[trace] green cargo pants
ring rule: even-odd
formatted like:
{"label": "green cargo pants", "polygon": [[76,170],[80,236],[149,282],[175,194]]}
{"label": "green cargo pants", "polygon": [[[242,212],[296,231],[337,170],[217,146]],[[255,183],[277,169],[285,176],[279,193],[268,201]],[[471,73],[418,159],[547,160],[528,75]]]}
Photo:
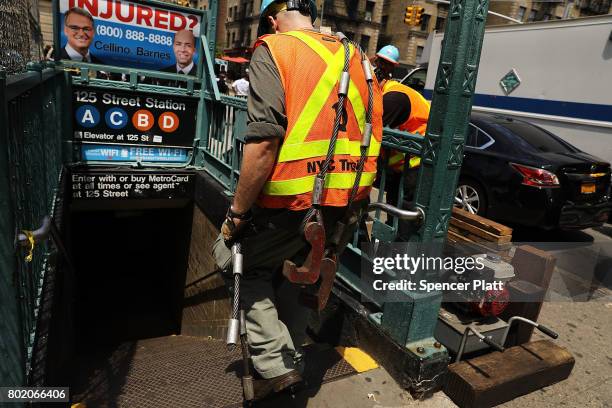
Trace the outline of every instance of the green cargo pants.
{"label": "green cargo pants", "polygon": [[[254,367],[263,378],[273,378],[284,374],[293,369],[303,371],[303,362],[300,347],[304,341],[308,315],[311,310],[299,304],[298,297],[300,288],[282,276],[282,265],[285,259],[291,259],[298,265],[302,263],[310,247],[303,237],[299,235],[297,227],[290,230],[278,227],[270,222],[269,217],[256,217],[257,231],[241,239],[244,275],[241,282],[240,292],[242,305],[246,313],[247,335]],[[214,243],[213,252],[216,263],[223,271],[228,284],[233,285],[231,258],[231,252],[225,245],[220,234]]]}
{"label": "green cargo pants", "polygon": [[[312,311],[299,303],[300,287],[288,281],[282,274],[282,265],[287,258],[297,265],[302,265],[310,249],[310,245],[299,232],[299,226],[305,215],[305,211],[271,210],[255,209],[254,216],[255,231],[241,238],[244,275],[241,282],[240,292],[242,304],[246,315],[247,336],[254,367],[263,378],[272,378],[286,373],[293,369],[303,370],[303,357],[299,349],[305,339],[305,332],[309,315]],[[220,234],[214,243],[213,252],[216,263],[222,270],[228,284],[233,285],[231,258],[231,251],[225,245]],[[337,221],[343,218],[346,213],[346,207],[327,207],[322,210],[328,243]],[[366,200],[354,203],[355,208],[361,211],[367,204]],[[354,230],[355,226],[345,229],[349,237]],[[339,254],[344,248],[338,248]]]}

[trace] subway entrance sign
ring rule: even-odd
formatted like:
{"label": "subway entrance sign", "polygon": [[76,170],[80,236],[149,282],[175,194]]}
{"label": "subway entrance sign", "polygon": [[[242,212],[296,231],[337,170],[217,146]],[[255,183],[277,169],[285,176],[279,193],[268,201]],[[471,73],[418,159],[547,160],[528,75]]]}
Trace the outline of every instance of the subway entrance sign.
{"label": "subway entrance sign", "polygon": [[196,127],[197,99],[185,97],[140,92],[136,93],[118,90],[97,89],[89,87],[75,86],[73,90],[73,141],[79,145],[82,158],[86,160],[107,161],[126,161],[181,162],[188,158],[187,150],[192,147]]}

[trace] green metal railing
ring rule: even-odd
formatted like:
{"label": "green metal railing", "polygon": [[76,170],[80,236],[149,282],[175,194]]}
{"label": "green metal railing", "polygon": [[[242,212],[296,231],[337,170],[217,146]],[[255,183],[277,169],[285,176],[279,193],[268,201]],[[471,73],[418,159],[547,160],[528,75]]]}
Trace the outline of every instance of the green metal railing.
{"label": "green metal railing", "polygon": [[[433,92],[432,107],[425,138],[385,129],[383,146],[422,157],[415,194],[415,205],[426,213],[425,221],[413,230],[408,240],[417,244],[429,244],[423,247],[428,256],[440,255],[440,249],[446,237],[459,173],[461,167],[469,117],[476,81],[489,0],[452,0]],[[377,304],[383,311],[370,315],[371,320],[380,325],[393,339],[412,353],[407,375],[416,389],[424,389],[437,378],[446,366],[448,355],[444,348],[437,347],[433,337],[441,302],[441,292],[423,293],[403,293],[402,301]],[[211,114],[205,126],[213,125],[217,132],[211,132],[200,142],[196,156],[196,164],[202,165],[232,193],[235,187],[235,179],[239,173],[239,157],[242,133],[238,129],[244,129],[244,106],[222,98],[221,104],[207,110]],[[360,277],[360,250],[350,246],[340,264],[339,277],[358,293],[364,294],[364,283]],[[377,212],[373,230],[374,238],[391,242],[397,235],[397,221],[391,226],[384,225]],[[379,190],[384,191],[386,177],[384,172]],[[233,109],[233,116],[224,114],[226,109]],[[401,189],[397,205],[402,205]]]}
{"label": "green metal railing", "polygon": [[204,124],[205,130],[201,132],[202,138],[197,149],[195,163],[197,167],[203,168],[226,188],[228,194],[233,194],[236,187],[239,171],[246,127],[246,99],[221,95],[218,101],[211,93],[205,95],[206,113],[209,124]]}
{"label": "green metal railing", "polygon": [[45,242],[36,243],[31,262],[26,262],[27,249],[17,246],[16,237],[21,230],[32,230],[38,228],[46,215],[52,214],[58,181],[64,156],[62,150],[62,132],[60,107],[64,97],[62,90],[66,88],[66,79],[62,73],[38,64],[29,64],[27,73],[9,76],[0,70],[0,177],[0,386],[25,384],[31,355],[44,272],[47,267],[48,249]]}
{"label": "green metal railing", "polygon": [[[217,102],[212,96],[207,94],[206,101],[208,108],[210,123],[208,127],[208,132],[203,132],[203,138],[198,147],[196,155],[196,166],[204,169],[209,173],[226,188],[228,194],[234,194],[240,170],[241,156],[244,141],[246,126],[246,99],[227,96],[221,96]],[[424,139],[421,135],[384,128],[382,148],[386,150],[397,150],[408,154],[419,155]],[[383,171],[379,190],[384,191],[386,183],[386,172]],[[387,232],[393,234],[397,234],[397,224]],[[402,199],[401,194],[397,201],[394,205],[401,205]],[[376,217],[380,220],[381,216],[377,213]]]}

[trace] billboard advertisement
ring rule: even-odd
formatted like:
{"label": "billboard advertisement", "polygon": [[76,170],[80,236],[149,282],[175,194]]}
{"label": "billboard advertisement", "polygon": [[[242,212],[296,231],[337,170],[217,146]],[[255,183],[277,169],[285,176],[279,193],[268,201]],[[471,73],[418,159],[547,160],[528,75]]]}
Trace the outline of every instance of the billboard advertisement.
{"label": "billboard advertisement", "polygon": [[58,26],[60,33],[60,49],[56,54],[59,59],[152,70],[190,75],[196,75],[202,23],[202,15],[186,11],[132,1],[120,0],[58,0],[59,12]]}

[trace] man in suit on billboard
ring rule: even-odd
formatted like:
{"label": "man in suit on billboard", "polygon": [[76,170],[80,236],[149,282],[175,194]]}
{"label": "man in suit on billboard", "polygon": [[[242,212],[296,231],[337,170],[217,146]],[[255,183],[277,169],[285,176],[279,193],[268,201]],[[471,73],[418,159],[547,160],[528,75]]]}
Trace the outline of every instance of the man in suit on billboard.
{"label": "man in suit on billboard", "polygon": [[197,76],[197,69],[193,59],[196,50],[195,47],[195,39],[192,32],[184,29],[175,33],[173,44],[173,49],[176,61],[175,64],[162,69],[163,72],[167,72]]}
{"label": "man in suit on billboard", "polygon": [[94,25],[94,20],[91,14],[87,11],[78,7],[73,7],[66,12],[64,16],[64,33],[67,39],[67,44],[60,50],[60,59],[68,59],[76,61],[95,63],[102,64],[100,60],[94,56],[89,52],[89,48],[93,40],[95,34]]}

